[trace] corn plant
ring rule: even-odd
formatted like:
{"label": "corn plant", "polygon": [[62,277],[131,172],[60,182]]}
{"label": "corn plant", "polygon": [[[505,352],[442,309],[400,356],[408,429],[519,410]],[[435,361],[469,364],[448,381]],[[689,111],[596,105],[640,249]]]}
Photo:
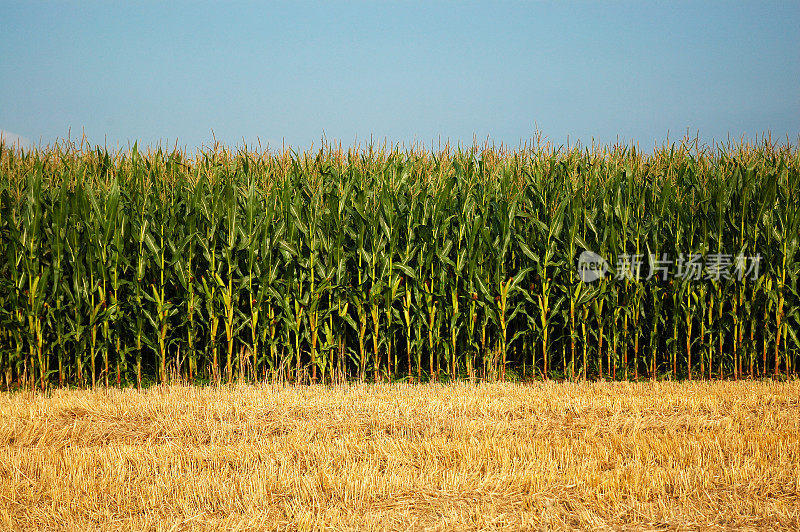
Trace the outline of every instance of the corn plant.
{"label": "corn plant", "polygon": [[[346,150],[327,144],[315,152],[231,150],[218,146],[196,153],[129,150],[114,152],[70,144],[24,152],[0,146],[0,370],[4,386],[135,385],[175,378],[219,382],[286,378],[299,382],[406,378],[410,380],[543,378],[702,378],[784,377],[797,373],[798,343],[798,180],[800,157],[795,146],[743,145],[704,150],[687,141],[645,154],[628,147],[578,149],[536,144],[515,150],[485,146],[434,151],[382,146]],[[594,282],[580,281],[576,263],[584,250],[600,254],[608,263],[609,273]],[[691,256],[703,263],[699,278],[675,275]],[[728,277],[708,270],[713,263],[731,267]]]}

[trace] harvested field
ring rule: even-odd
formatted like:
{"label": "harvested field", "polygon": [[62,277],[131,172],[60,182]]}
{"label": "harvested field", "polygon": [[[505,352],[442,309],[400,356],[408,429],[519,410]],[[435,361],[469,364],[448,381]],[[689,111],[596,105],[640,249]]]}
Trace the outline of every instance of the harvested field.
{"label": "harvested field", "polygon": [[54,391],[48,397],[23,392],[0,394],[0,526],[5,529],[304,529],[645,528],[649,529],[800,528],[800,382],[727,382],[587,383],[308,386],[158,387],[141,392],[132,390]]}

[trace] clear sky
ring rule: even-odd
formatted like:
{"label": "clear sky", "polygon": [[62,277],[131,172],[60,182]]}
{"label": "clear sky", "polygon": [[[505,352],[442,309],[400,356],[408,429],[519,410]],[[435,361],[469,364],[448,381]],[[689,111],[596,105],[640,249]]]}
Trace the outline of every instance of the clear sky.
{"label": "clear sky", "polygon": [[430,144],[439,139],[471,144],[474,137],[515,146],[538,130],[556,143],[635,141],[646,149],[689,132],[707,142],[772,133],[774,137],[796,143],[800,134],[800,2],[436,2],[220,3],[153,2],[0,2],[0,129],[43,144],[84,131],[91,142],[123,147],[136,140],[141,144],[178,144],[192,149],[217,139],[229,145],[257,142],[307,147],[325,137],[349,144],[370,139]]}

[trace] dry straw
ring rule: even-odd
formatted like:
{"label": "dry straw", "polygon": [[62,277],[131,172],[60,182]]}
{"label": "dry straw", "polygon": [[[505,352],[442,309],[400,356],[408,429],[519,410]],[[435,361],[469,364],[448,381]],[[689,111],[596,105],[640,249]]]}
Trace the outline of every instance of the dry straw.
{"label": "dry straw", "polygon": [[321,386],[155,387],[141,393],[133,390],[55,391],[49,397],[25,392],[0,395],[0,528],[19,530],[70,529],[74,530],[301,529],[608,529],[797,529],[800,525],[800,383],[749,382],[532,384],[374,385]]}

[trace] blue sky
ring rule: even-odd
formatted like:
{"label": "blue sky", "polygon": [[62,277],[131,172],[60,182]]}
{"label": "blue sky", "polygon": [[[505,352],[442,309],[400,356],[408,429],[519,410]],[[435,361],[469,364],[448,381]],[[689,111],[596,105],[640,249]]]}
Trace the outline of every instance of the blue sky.
{"label": "blue sky", "polygon": [[45,145],[71,132],[73,138],[85,132],[90,142],[123,147],[136,140],[141,144],[177,144],[192,149],[216,139],[230,145],[256,142],[308,147],[324,135],[348,145],[373,139],[430,144],[439,140],[472,144],[473,137],[513,145],[532,137],[536,128],[556,143],[636,141],[645,149],[690,132],[706,142],[772,133],[774,137],[797,143],[800,126],[800,2],[436,2],[224,3],[154,3],[1,1],[0,14],[0,129]]}

